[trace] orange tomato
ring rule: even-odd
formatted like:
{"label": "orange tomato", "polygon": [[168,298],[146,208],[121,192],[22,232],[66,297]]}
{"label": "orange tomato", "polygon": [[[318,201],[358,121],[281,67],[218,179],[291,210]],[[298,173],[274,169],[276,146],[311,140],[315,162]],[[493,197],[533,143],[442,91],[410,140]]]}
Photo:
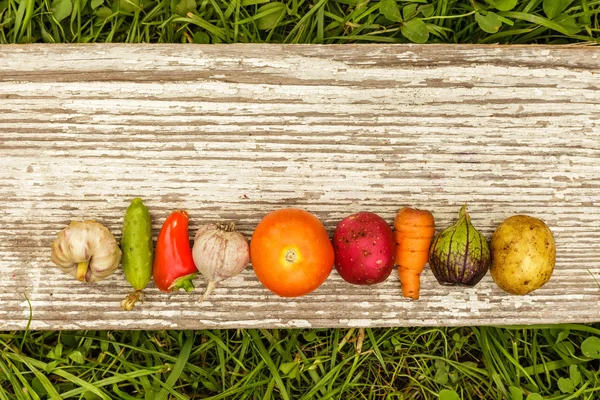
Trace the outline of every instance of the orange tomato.
{"label": "orange tomato", "polygon": [[330,239],[323,225],[316,216],[304,210],[291,208],[274,211],[266,215],[258,224],[252,236],[250,243],[250,251],[253,268],[258,278],[263,285],[277,295],[284,297],[297,297],[310,293],[319,287],[327,278],[332,270],[334,259],[334,252]]}

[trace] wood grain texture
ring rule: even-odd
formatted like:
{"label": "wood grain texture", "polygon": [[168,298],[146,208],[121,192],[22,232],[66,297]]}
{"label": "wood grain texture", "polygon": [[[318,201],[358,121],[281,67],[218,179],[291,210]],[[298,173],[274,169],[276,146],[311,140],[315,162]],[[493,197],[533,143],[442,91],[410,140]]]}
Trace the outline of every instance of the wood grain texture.
{"label": "wood grain texture", "polygon": [[[0,46],[0,330],[25,329],[29,315],[25,294],[32,303],[32,329],[191,329],[202,328],[521,324],[600,321],[600,51],[590,47],[396,46],[378,45],[310,46],[240,45],[216,46],[146,45]],[[501,291],[487,275],[475,288],[440,287],[427,267],[422,278],[421,300],[413,302],[402,299],[396,270],[385,283],[370,287],[350,286],[334,272],[322,287],[304,298],[284,299],[271,294],[258,283],[251,268],[217,288],[208,301],[197,303],[206,283],[197,279],[198,292],[162,294],[151,284],[136,311],[122,312],[118,303],[131,290],[120,271],[96,285],[82,285],[50,263],[50,243],[69,221],[93,218],[107,225],[118,238],[125,209],[134,196],[142,197],[153,214],[155,235],[171,210],[185,208],[191,216],[190,236],[201,223],[233,219],[248,237],[264,213],[283,207],[302,207],[319,216],[331,233],[342,217],[361,210],[375,211],[391,223],[398,208],[410,205],[432,210],[439,230],[453,222],[461,205],[467,201],[474,225],[489,238],[500,221],[513,214],[531,214],[544,220],[554,232],[558,248],[555,272],[548,285],[528,296],[511,296]]]}

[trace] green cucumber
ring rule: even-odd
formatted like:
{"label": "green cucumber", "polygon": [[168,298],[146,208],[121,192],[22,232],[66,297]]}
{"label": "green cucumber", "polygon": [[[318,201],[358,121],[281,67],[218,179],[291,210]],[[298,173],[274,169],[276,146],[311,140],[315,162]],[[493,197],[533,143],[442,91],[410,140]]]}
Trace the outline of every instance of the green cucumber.
{"label": "green cucumber", "polygon": [[121,303],[122,308],[130,311],[141,296],[141,292],[151,280],[152,275],[154,250],[153,247],[151,217],[148,210],[140,198],[134,198],[127,210],[124,219],[121,242],[121,249],[123,253],[122,262],[122,267],[127,280],[135,290],[129,295]]}

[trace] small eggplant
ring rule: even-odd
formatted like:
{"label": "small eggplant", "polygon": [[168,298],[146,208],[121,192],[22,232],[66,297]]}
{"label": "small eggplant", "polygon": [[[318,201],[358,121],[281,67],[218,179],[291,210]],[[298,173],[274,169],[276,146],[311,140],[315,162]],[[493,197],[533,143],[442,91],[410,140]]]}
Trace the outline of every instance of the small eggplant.
{"label": "small eggplant", "polygon": [[475,229],[466,210],[466,204],[460,210],[458,222],[444,230],[436,236],[430,248],[429,262],[431,270],[440,284],[445,285],[473,286],[479,282],[488,271],[491,261],[491,255],[488,243],[485,237]]}

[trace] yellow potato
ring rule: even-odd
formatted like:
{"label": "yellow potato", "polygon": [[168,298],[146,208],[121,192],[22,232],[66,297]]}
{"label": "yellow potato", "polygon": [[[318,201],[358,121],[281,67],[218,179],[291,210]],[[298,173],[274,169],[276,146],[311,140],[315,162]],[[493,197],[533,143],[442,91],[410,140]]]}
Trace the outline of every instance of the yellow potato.
{"label": "yellow potato", "polygon": [[546,224],[537,218],[524,215],[517,215],[509,218],[502,222],[493,234],[491,242],[492,261],[490,272],[493,279],[503,290],[513,294],[524,295],[543,286],[550,279],[555,265],[556,253],[555,242],[552,233]]}

